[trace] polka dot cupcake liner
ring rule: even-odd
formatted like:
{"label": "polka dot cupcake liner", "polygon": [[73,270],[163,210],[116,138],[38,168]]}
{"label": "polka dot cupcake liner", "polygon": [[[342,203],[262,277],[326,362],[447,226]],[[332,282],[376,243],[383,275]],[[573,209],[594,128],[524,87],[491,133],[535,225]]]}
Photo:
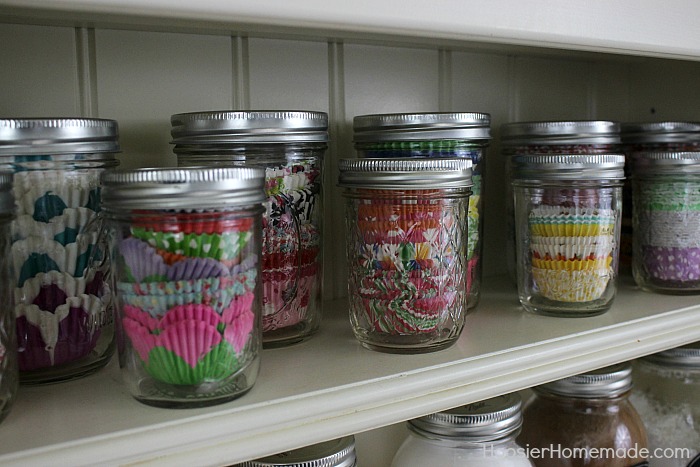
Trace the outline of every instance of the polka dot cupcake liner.
{"label": "polka dot cupcake liner", "polygon": [[13,177],[13,192],[17,208],[16,215],[29,215],[39,222],[48,222],[53,218],[61,215],[66,208],[87,208],[93,211],[99,211],[100,192],[99,187],[99,172],[83,171],[79,177],[67,177],[64,170],[42,170],[32,171],[16,172]]}
{"label": "polka dot cupcake liner", "polygon": [[693,284],[693,286],[700,286],[700,248],[696,247],[686,248],[646,246],[642,248],[641,263],[644,269],[654,281],[658,281],[665,282],[671,285]]}
{"label": "polka dot cupcake liner", "polygon": [[13,223],[12,228],[12,236],[14,240],[19,240],[31,237],[38,237],[48,240],[55,241],[63,245],[74,243],[78,240],[78,236],[85,231],[86,227],[97,218],[97,213],[89,208],[80,207],[78,208],[66,208],[62,210],[61,214],[50,218],[48,222],[35,220],[33,216],[26,214],[18,216]]}

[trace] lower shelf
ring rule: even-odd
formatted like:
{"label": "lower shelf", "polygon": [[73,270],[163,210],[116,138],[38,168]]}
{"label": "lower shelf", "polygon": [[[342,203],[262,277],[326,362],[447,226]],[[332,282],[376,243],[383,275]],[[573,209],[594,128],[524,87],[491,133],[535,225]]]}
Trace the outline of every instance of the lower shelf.
{"label": "lower shelf", "polygon": [[624,279],[612,310],[602,316],[578,319],[541,317],[523,312],[506,277],[486,279],[480,306],[468,316],[463,336],[449,349],[429,354],[415,355],[386,354],[363,349],[353,337],[347,317],[346,301],[327,302],[321,331],[308,341],[288,348],[263,351],[260,376],[252,390],[236,401],[204,409],[160,409],[146,406],[132,399],[121,382],[116,358],[101,372],[79,380],[40,387],[22,387],[9,417],[0,425],[0,463],[4,465],[104,465],[134,463],[153,465],[226,465],[349,434],[361,432],[504,393],[511,392],[595,368],[700,340],[700,297],[663,296],[642,292]]}

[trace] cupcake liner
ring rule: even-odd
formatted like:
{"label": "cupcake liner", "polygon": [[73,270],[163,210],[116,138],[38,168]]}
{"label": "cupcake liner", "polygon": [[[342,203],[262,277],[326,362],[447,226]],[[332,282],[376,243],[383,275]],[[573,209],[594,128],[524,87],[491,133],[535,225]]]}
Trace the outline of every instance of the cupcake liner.
{"label": "cupcake liner", "polygon": [[15,304],[36,304],[41,310],[53,312],[59,306],[66,303],[66,299],[70,297],[77,297],[84,294],[99,296],[105,294],[102,279],[94,277],[84,278],[75,278],[70,274],[57,271],[51,271],[47,273],[39,273],[34,277],[25,281],[22,287],[14,289]]}
{"label": "cupcake liner", "polygon": [[221,234],[188,234],[181,232],[160,232],[147,230],[140,228],[132,228],[131,233],[135,237],[145,241],[154,248],[189,257],[212,258],[218,260],[229,260],[237,258],[240,253],[252,236],[252,231],[238,232],[228,232]]}
{"label": "cupcake liner", "polygon": [[224,338],[234,349],[237,354],[240,354],[251,339],[254,328],[256,315],[253,309],[255,295],[252,291],[241,296],[236,297],[231,304],[222,314],[222,321],[226,323],[224,331]]}
{"label": "cupcake liner", "polygon": [[269,223],[276,225],[282,222],[290,222],[294,219],[297,224],[305,224],[313,221],[315,216],[315,207],[319,197],[318,188],[312,188],[304,189],[271,195],[265,204],[265,216]]}
{"label": "cupcake liner", "polygon": [[298,278],[294,278],[284,281],[277,280],[263,281],[263,332],[293,325],[305,319],[307,314],[309,305],[318,290],[318,275],[308,275]]}
{"label": "cupcake liner", "polygon": [[252,229],[254,220],[250,217],[227,218],[219,215],[215,215],[210,212],[200,212],[192,211],[190,212],[183,212],[161,213],[157,216],[151,216],[146,213],[136,212],[137,216],[132,219],[132,225],[137,228],[148,231],[194,234],[223,234],[228,232],[232,232],[248,231]]}
{"label": "cupcake liner", "polygon": [[389,301],[378,299],[370,299],[362,298],[361,303],[367,320],[376,331],[393,335],[429,333],[435,331],[450,314],[457,311],[454,307],[459,293],[450,293],[439,296],[413,299],[409,300],[397,300]]}
{"label": "cupcake liner", "polygon": [[163,258],[154,251],[152,247],[145,242],[135,238],[131,237],[125,239],[120,242],[119,247],[120,260],[123,261],[125,268],[124,272],[125,276],[129,281],[138,282],[143,282],[156,281],[165,279],[168,270],[168,266]]}
{"label": "cupcake liner", "polygon": [[666,281],[677,284],[690,283],[698,283],[700,280],[700,248],[696,247],[688,248],[664,247],[658,247],[646,246],[642,248],[641,263],[651,278],[661,281]]}
{"label": "cupcake liner", "polygon": [[292,165],[281,167],[267,167],[265,174],[265,190],[268,195],[273,195],[292,190],[298,190],[306,187],[317,179],[320,175],[320,168],[309,162],[297,162]]}
{"label": "cupcake liner", "polygon": [[39,171],[33,171],[15,172],[13,179],[13,192],[17,208],[17,215],[27,214],[34,217],[38,222],[47,222],[55,216],[60,216],[65,208],[74,208],[85,207],[96,211],[99,210],[99,173],[83,172],[80,177],[66,177],[65,171],[59,170],[43,170]]}
{"label": "cupcake liner", "polygon": [[576,271],[544,269],[533,267],[532,272],[535,288],[543,297],[556,301],[581,303],[596,300],[602,297],[606,290],[608,284],[614,275],[612,268],[602,269],[574,270]]}
{"label": "cupcake liner", "polygon": [[530,240],[530,249],[534,257],[551,260],[599,259],[610,256],[615,246],[614,237],[609,235],[604,235],[600,236],[570,237],[532,237]]}
{"label": "cupcake liner", "polygon": [[608,270],[612,262],[612,257],[609,256],[601,259],[565,260],[549,260],[532,257],[532,266],[535,268],[550,270],[575,271],[595,271]]}
{"label": "cupcake liner", "polygon": [[93,210],[83,207],[78,208],[65,208],[60,215],[54,216],[47,222],[35,220],[33,216],[26,214],[18,216],[12,224],[12,233],[13,239],[17,240],[30,237],[39,237],[54,240],[63,245],[65,245],[76,242],[79,234],[85,230],[85,228],[97,215]]}
{"label": "cupcake liner", "polygon": [[93,251],[93,244],[84,242],[80,239],[94,240],[94,235],[81,236],[78,242],[64,246],[53,240],[47,240],[37,237],[32,237],[14,242],[11,249],[14,270],[18,275],[17,287],[22,287],[25,281],[41,273],[47,273],[51,271],[58,271],[68,273],[76,277],[83,276],[88,265]]}
{"label": "cupcake liner", "polygon": [[700,247],[700,215],[700,211],[643,211],[639,213],[637,226],[635,232],[642,244],[647,245],[683,248],[690,247]]}
{"label": "cupcake liner", "polygon": [[315,263],[320,259],[319,256],[320,252],[319,248],[310,248],[308,249],[302,249],[296,252],[287,253],[275,252],[264,254],[263,259],[262,267],[264,271],[271,270],[282,270],[301,267]]}
{"label": "cupcake liner", "polygon": [[616,215],[615,210],[605,209],[583,208],[571,208],[559,206],[539,206],[530,213],[528,222],[531,236],[578,236],[613,235],[615,231]]}
{"label": "cupcake liner", "polygon": [[472,194],[469,199],[467,230],[467,257],[468,259],[472,257],[476,251],[479,238],[479,227],[480,221],[479,206],[480,196],[478,195]]}
{"label": "cupcake liner", "polygon": [[634,203],[636,207],[642,210],[685,211],[696,211],[700,210],[700,185],[696,182],[661,182],[657,183],[640,183],[639,189],[635,193]]}

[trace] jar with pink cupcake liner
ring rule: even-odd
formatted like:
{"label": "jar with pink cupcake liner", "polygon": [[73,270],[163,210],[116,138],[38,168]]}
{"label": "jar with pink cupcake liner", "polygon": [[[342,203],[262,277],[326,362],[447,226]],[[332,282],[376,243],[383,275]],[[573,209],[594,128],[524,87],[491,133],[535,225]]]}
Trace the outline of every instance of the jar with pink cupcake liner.
{"label": "jar with pink cupcake liner", "polygon": [[700,207],[700,152],[640,152],[635,154],[632,165],[632,177],[634,208],[634,246],[633,277],[639,286],[648,291],[673,294],[700,294]]}
{"label": "jar with pink cupcake liner", "polygon": [[349,273],[348,286],[351,324],[355,336],[365,348],[392,353],[418,353],[434,351],[449,347],[458,339],[464,326],[467,311],[468,239],[468,216],[471,181],[471,159],[402,159],[341,159],[339,180],[346,202],[346,249]]}
{"label": "jar with pink cupcake liner", "polygon": [[202,167],[123,170],[107,171],[102,178],[103,209],[109,240],[116,302],[119,360],[124,380],[134,398],[146,404],[164,407],[194,407],[218,404],[241,396],[253,387],[258,374],[261,348],[261,228],[264,196],[264,170],[242,167]]}
{"label": "jar with pink cupcake liner", "polygon": [[423,113],[369,114],[354,117],[354,145],[359,158],[465,158],[472,161],[472,192],[469,199],[467,261],[467,280],[468,310],[474,309],[479,303],[482,275],[483,239],[483,186],[486,152],[490,139],[490,114],[475,112],[435,112]]}
{"label": "jar with pink cupcake liner", "polygon": [[516,228],[517,280],[519,300],[525,310],[543,315],[567,317],[584,317],[602,314],[610,308],[617,290],[622,184],[624,177],[625,156],[620,154],[591,155],[546,154],[542,155],[513,156],[512,173],[514,195]]}
{"label": "jar with pink cupcake liner", "polygon": [[311,111],[208,111],[173,115],[171,119],[174,150],[180,167],[195,166],[246,166],[263,168],[265,172],[266,211],[263,216],[262,262],[263,314],[263,344],[266,348],[287,346],[308,339],[318,330],[322,316],[321,297],[322,275],[322,197],[323,157],[328,144],[328,117],[326,113]]}
{"label": "jar with pink cupcake liner", "polygon": [[112,307],[112,292],[109,283],[110,266],[106,256],[106,241],[101,227],[100,200],[100,173],[119,164],[114,155],[119,151],[117,122],[113,120],[85,118],[13,118],[0,120],[0,168],[12,171],[16,216],[12,223],[10,256],[15,275],[13,289],[20,377],[23,384],[50,383],[84,376],[100,369],[109,361],[114,352],[114,331]]}
{"label": "jar with pink cupcake liner", "polygon": [[[514,156],[523,155],[556,154],[608,154],[621,152],[621,127],[619,122],[603,120],[565,120],[563,121],[536,121],[514,122],[503,124],[501,128],[501,153],[504,159],[506,178],[510,183],[512,176],[511,160]],[[515,215],[513,200],[512,185],[508,182],[506,198],[506,230],[507,240],[505,245],[508,275],[516,281],[516,257]]]}

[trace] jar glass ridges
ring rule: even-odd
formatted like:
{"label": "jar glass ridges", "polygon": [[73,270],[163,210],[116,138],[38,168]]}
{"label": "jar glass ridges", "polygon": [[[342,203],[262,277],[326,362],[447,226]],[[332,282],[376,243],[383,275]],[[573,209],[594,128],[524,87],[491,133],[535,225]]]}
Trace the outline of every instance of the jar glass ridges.
{"label": "jar glass ridges", "polygon": [[645,290],[676,294],[700,294],[700,207],[700,152],[647,152],[634,155],[632,167],[632,178],[634,206],[633,220],[634,230],[633,244],[634,248],[633,275],[637,284]]}
{"label": "jar glass ridges", "polygon": [[357,463],[355,448],[355,439],[353,435],[343,437],[284,452],[258,459],[237,464],[235,467],[355,467]]}
{"label": "jar glass ridges", "polygon": [[242,395],[253,386],[258,372],[261,341],[260,318],[260,287],[261,225],[264,178],[262,169],[242,168],[150,169],[106,172],[103,177],[103,205],[110,241],[110,254],[113,262],[118,322],[121,337],[119,351],[123,376],[133,396],[146,404],[168,407],[202,406],[223,402]]}
{"label": "jar glass ridges", "polygon": [[547,315],[578,317],[600,314],[609,309],[616,293],[617,267],[619,248],[621,199],[624,159],[622,155],[550,155],[514,156],[513,161],[513,176],[518,264],[517,275],[519,299],[525,310]]}
{"label": "jar glass ridges", "polygon": [[265,168],[267,202],[263,222],[263,339],[265,347],[285,346],[308,338],[318,329],[321,318],[322,248],[321,236],[322,224],[322,163],[328,140],[328,116],[322,112],[294,111],[214,111],[173,115],[171,119],[174,148],[180,166],[223,165],[244,165]]}
{"label": "jar glass ridges", "polygon": [[342,159],[340,163],[339,185],[345,188],[346,206],[346,245],[349,273],[350,319],[356,337],[366,347],[381,351],[412,353],[436,350],[449,346],[458,338],[464,325],[467,301],[466,296],[467,268],[466,254],[467,242],[467,220],[471,161],[464,159]]}
{"label": "jar glass ridges", "polygon": [[101,231],[99,175],[102,171],[117,164],[113,154],[119,150],[117,122],[110,120],[74,118],[48,119],[0,119],[0,167],[13,171],[13,188],[17,215],[12,224],[12,261],[16,276],[14,289],[20,375],[23,383],[53,382],[85,375],[104,366],[111,357],[114,347],[114,335],[112,317],[112,294],[108,284],[109,262],[105,260],[103,235]]}
{"label": "jar glass ridges", "polygon": [[483,183],[485,171],[485,153],[490,140],[490,115],[485,113],[472,112],[446,112],[440,113],[373,114],[356,116],[353,122],[355,147],[360,158],[465,158],[472,161],[472,192],[469,202],[469,216],[467,255],[468,277],[467,281],[468,309],[472,309],[479,303],[481,286],[483,247]]}

